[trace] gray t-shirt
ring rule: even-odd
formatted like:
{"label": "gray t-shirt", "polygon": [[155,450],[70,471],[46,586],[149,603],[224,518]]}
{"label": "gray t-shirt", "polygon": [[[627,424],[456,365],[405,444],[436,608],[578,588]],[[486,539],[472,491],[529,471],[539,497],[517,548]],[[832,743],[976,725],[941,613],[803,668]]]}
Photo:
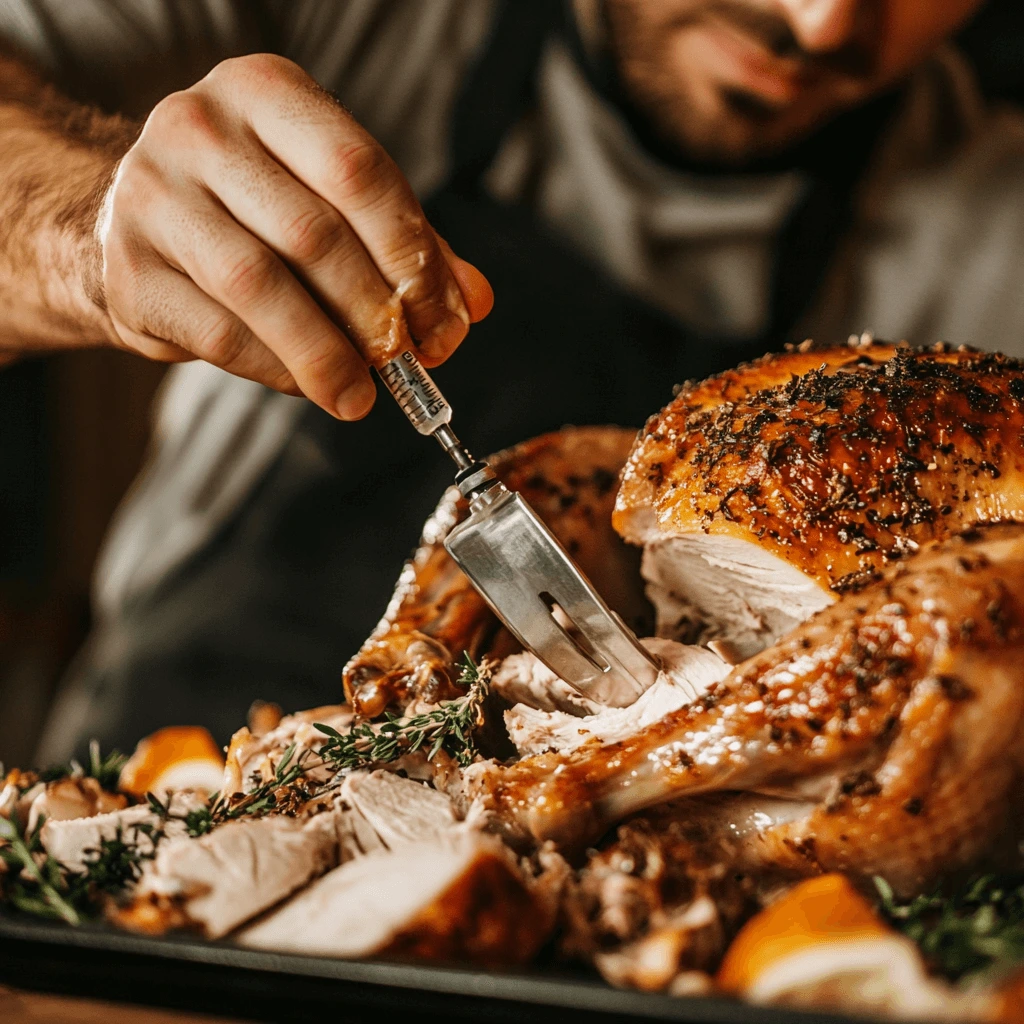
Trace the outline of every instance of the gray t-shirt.
{"label": "gray t-shirt", "polygon": [[[59,0],[0,0],[0,34],[35,56],[73,96],[140,116],[164,94],[194,82],[222,58],[268,48],[295,60],[341,99],[392,154],[422,196],[445,180],[452,108],[469,65],[485,40],[496,9],[491,0]],[[947,46],[916,71],[905,103],[856,197],[855,218],[819,295],[801,325],[801,334],[832,341],[866,330],[890,339],[963,342],[1024,356],[1024,117],[1018,109],[985,106],[964,60]],[[496,197],[528,202],[554,230],[625,286],[693,326],[754,335],[768,316],[772,247],[804,184],[798,175],[700,177],[663,166],[637,146],[625,121],[593,92],[561,44],[551,43],[540,62],[537,107],[510,135],[487,179]],[[117,516],[100,563],[95,594],[99,617],[115,616],[126,601],[150,590],[165,573],[194,556],[242,503],[289,436],[302,404],[196,362],[172,369],[160,401],[151,461]]]}

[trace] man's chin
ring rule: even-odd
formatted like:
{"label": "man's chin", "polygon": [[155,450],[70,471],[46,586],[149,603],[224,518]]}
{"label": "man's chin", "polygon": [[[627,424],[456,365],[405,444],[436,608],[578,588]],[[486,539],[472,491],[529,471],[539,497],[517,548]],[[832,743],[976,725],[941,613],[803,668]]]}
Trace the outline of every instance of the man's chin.
{"label": "man's chin", "polygon": [[776,158],[797,146],[830,119],[829,114],[796,107],[779,108],[766,103],[746,92],[722,89],[717,111],[702,116],[674,117],[671,124],[662,116],[659,134],[690,161],[698,164],[735,170]]}

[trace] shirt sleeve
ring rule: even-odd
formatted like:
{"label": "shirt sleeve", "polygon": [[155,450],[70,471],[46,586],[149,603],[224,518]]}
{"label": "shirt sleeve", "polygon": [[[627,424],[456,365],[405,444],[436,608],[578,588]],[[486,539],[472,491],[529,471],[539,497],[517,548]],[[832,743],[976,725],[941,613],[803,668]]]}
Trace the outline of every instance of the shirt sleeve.
{"label": "shirt sleeve", "polygon": [[81,102],[95,103],[106,110],[137,117],[148,111],[159,99],[202,78],[215,64],[228,57],[268,48],[268,38],[274,35],[273,15],[260,0],[41,0],[0,0],[0,38],[35,61],[62,90]]}

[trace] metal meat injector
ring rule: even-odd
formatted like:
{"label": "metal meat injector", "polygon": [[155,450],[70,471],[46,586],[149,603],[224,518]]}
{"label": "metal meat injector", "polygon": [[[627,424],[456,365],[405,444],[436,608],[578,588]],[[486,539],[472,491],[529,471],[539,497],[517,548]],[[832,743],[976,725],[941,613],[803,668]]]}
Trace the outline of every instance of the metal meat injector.
{"label": "metal meat injector", "polygon": [[519,494],[510,491],[500,482],[486,462],[475,459],[450,428],[452,409],[413,353],[408,350],[378,369],[382,380],[417,431],[434,437],[457,465],[456,484],[469,505],[470,517],[452,529],[444,543],[449,553],[512,634],[563,680],[592,700],[610,707],[628,706],[655,681],[658,671],[656,663],[618,616],[607,605],[548,528]]}

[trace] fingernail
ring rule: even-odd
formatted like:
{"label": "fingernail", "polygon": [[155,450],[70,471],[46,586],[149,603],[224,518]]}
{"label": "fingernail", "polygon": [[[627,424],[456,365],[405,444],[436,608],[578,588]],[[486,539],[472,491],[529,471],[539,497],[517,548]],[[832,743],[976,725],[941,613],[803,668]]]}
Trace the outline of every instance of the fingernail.
{"label": "fingernail", "polygon": [[433,359],[445,359],[455,350],[465,337],[468,332],[469,322],[454,314],[446,317],[421,339],[418,346],[424,354]]}
{"label": "fingernail", "polygon": [[344,389],[338,397],[336,406],[339,417],[343,420],[352,421],[361,419],[368,413],[374,402],[376,395],[376,389],[372,380],[368,377],[361,377]]}

